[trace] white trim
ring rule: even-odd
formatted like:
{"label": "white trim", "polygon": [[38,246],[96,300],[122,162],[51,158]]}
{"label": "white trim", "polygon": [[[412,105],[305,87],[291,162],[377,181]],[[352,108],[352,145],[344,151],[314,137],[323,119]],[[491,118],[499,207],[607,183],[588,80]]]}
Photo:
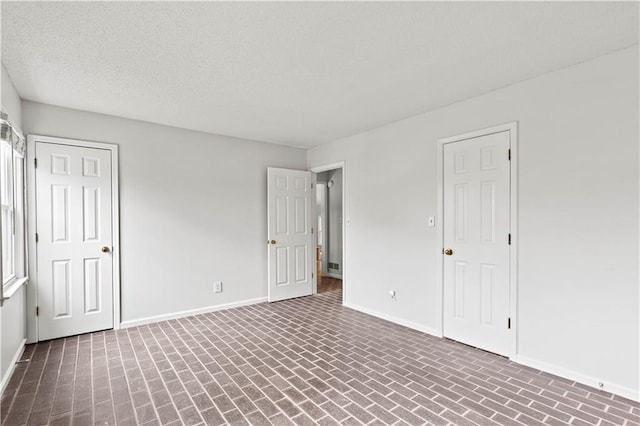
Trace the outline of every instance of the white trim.
{"label": "white trim", "polygon": [[344,161],[339,161],[341,162],[336,162],[324,165],[314,167],[310,168],[310,171],[314,173],[321,173],[325,171],[333,170],[342,168],[343,169],[344,169],[345,163]]}
{"label": "white trim", "polygon": [[38,320],[35,314],[38,303],[38,294],[36,282],[36,271],[38,267],[38,262],[36,246],[36,170],[34,166],[36,146],[35,137],[28,134],[27,139],[27,163],[25,164],[27,171],[27,235],[26,237],[28,262],[27,269],[32,279],[27,286],[27,309],[26,313],[27,319],[27,343],[34,343],[38,341]]}
{"label": "white trim", "polygon": [[[517,355],[513,361],[520,364],[556,375],[560,377],[580,383],[594,388],[594,390],[600,390],[619,395],[635,401],[640,402],[640,389],[633,389],[613,383],[606,383],[594,377],[590,376],[553,364],[548,363],[521,355]],[[602,383],[602,387],[598,386]]]}
{"label": "white trim", "polygon": [[27,228],[29,232],[27,240],[29,264],[28,268],[30,280],[27,290],[27,339],[29,343],[38,342],[38,322],[34,312],[38,302],[37,285],[37,249],[35,240],[36,220],[36,171],[34,165],[36,143],[45,143],[108,150],[111,154],[112,171],[111,175],[112,183],[112,240],[113,300],[113,329],[121,329],[120,288],[120,252],[119,229],[119,180],[118,145],[107,143],[36,135],[27,135],[27,182],[28,186],[27,193],[28,204],[27,209]]}
{"label": "white trim", "polygon": [[108,144],[111,148],[112,172],[112,228],[112,259],[113,263],[112,267],[113,273],[113,299],[114,317],[113,315],[114,329],[116,330],[121,328],[121,297],[120,293],[121,289],[120,276],[120,225],[119,218],[120,214],[119,201],[119,155],[118,146],[114,144]]}
{"label": "white trim", "polygon": [[195,315],[213,312],[233,308],[267,302],[267,297],[261,297],[259,298],[249,299],[241,301],[205,307],[196,309],[188,310],[142,318],[133,320],[124,321],[120,324],[122,328],[128,328],[153,323],[174,319],[182,318]]}
{"label": "white trim", "polygon": [[3,301],[10,299],[17,291],[17,290],[28,282],[28,277],[24,277],[16,279],[4,286]]}
{"label": "white trim", "polygon": [[356,304],[346,303],[345,302],[344,306],[351,309],[385,320],[395,324],[401,325],[433,336],[439,337],[437,329],[418,323],[376,311]]}
{"label": "white trim", "polygon": [[341,279],[344,277],[340,274],[326,272],[328,273],[325,273],[323,272],[323,276],[326,276],[332,278]]}
{"label": "white trim", "polygon": [[516,121],[504,124],[445,138],[439,139],[437,146],[437,207],[436,228],[438,245],[436,255],[438,260],[437,265],[437,301],[437,316],[439,323],[437,336],[444,337],[444,311],[443,307],[444,299],[444,275],[443,266],[444,256],[442,252],[444,245],[444,230],[443,226],[444,210],[444,169],[443,165],[444,145],[465,140],[507,131],[510,133],[510,147],[511,151],[510,172],[510,226],[511,240],[509,264],[510,268],[510,311],[512,338],[510,351],[508,355],[510,359],[516,357],[518,350],[517,332],[518,328],[517,313],[518,304],[517,291],[517,266],[518,228],[517,223],[518,193],[518,124]]}
{"label": "white trim", "polygon": [[315,173],[311,173],[312,189],[312,201],[311,205],[312,227],[312,234],[316,234],[311,238],[314,244],[312,250],[312,255],[313,259],[312,266],[313,270],[312,274],[313,278],[312,283],[312,295],[317,293],[318,278],[317,267],[317,260],[316,256],[318,243],[318,236],[317,211],[317,176]]}
{"label": "white trim", "polygon": [[26,208],[27,228],[26,242],[28,263],[27,270],[32,279],[27,286],[26,291],[26,337],[28,343],[34,343],[38,341],[38,323],[35,312],[38,301],[38,296],[36,288],[37,253],[35,237],[36,221],[36,197],[35,174],[34,159],[35,161],[35,138],[30,135],[27,138],[27,154],[25,167],[26,171],[27,188],[26,193],[27,204]]}
{"label": "white trim", "polygon": [[[347,225],[349,221],[347,217],[347,178],[346,161],[341,161],[313,167],[308,170],[315,174],[330,170],[342,169],[342,265],[342,274],[340,278],[343,280],[342,287],[342,301],[343,305],[346,305],[347,295],[347,275],[348,267],[346,266],[347,246]],[[314,217],[317,217],[314,210]],[[327,272],[325,275],[330,276]]]}
{"label": "white trim", "polygon": [[19,360],[23,353],[26,345],[26,339],[23,339],[10,363],[8,368],[0,383],[0,395],[2,395],[12,376],[15,370],[16,364]]}
{"label": "white trim", "polygon": [[518,146],[518,122],[512,122],[505,125],[509,127],[511,156],[510,167],[510,227],[511,235],[510,258],[510,308],[511,328],[513,332],[511,356],[516,357],[518,353],[518,293],[518,248],[519,244],[518,211],[518,155],[519,151]]}
{"label": "white trim", "polygon": [[437,328],[438,330],[437,337],[444,337],[444,272],[443,265],[444,259],[442,253],[444,246],[444,229],[443,225],[444,205],[444,167],[443,163],[444,151],[444,140],[438,140],[437,147],[437,164],[436,168],[437,186],[437,205],[435,225],[437,238],[437,246],[434,254],[437,260],[436,265],[436,275],[437,279],[436,294],[436,316],[438,325]]}

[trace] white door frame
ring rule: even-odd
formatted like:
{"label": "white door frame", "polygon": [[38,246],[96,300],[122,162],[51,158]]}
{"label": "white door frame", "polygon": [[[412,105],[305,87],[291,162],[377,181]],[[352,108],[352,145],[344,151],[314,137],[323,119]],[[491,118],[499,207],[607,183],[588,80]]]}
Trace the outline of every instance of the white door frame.
{"label": "white door frame", "polygon": [[37,257],[35,234],[36,226],[36,189],[35,150],[36,142],[107,150],[111,152],[112,182],[112,233],[113,305],[113,329],[120,329],[120,253],[119,230],[119,193],[118,170],[118,146],[114,144],[70,139],[37,135],[27,135],[27,220],[29,233],[27,237],[29,282],[27,289],[27,343],[34,343],[39,341],[38,321],[35,312],[38,301],[38,290]]}
{"label": "white door frame", "polygon": [[[345,260],[346,258],[346,246],[347,236],[346,227],[348,220],[346,217],[346,187],[347,178],[346,175],[346,162],[344,161],[337,162],[313,167],[308,170],[315,174],[313,175],[314,189],[317,187],[316,178],[316,174],[329,170],[342,169],[342,300],[343,306],[346,302],[346,296],[347,268]],[[317,294],[317,274],[314,273],[313,294]],[[317,215],[315,198],[314,196],[313,211],[313,217],[317,219]],[[317,233],[316,231],[314,240],[317,247]],[[313,226],[317,227],[317,224]]]}
{"label": "white door frame", "polygon": [[509,358],[514,359],[517,354],[517,331],[518,327],[517,314],[517,258],[518,236],[517,218],[518,160],[518,125],[516,121],[437,140],[437,215],[436,226],[438,242],[437,283],[438,317],[440,324],[438,328],[440,337],[444,336],[444,256],[443,252],[444,244],[444,145],[465,140],[507,131],[510,131],[510,147],[511,151],[510,172],[510,200],[509,204],[510,210],[510,224],[511,242],[509,260],[509,277],[510,301],[509,316],[511,320],[511,337]]}

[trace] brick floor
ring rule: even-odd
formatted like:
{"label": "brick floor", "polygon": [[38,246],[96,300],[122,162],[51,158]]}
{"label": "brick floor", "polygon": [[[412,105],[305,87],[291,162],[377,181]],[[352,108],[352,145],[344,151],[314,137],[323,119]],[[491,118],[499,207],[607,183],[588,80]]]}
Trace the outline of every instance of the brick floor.
{"label": "brick floor", "polygon": [[535,425],[640,425],[640,404],[511,362],[507,359],[450,341],[436,338],[342,307],[340,290],[308,297],[271,304],[266,303],[121,330],[92,333],[28,346],[17,369],[2,398],[2,425],[93,425],[223,424],[244,425],[334,424]]}

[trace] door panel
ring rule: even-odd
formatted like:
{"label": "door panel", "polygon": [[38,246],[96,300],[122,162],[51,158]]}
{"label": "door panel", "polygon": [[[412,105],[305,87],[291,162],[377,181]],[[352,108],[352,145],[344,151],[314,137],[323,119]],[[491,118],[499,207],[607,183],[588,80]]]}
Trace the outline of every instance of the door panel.
{"label": "door panel", "polygon": [[510,338],[507,324],[510,310],[509,265],[509,252],[508,237],[510,230],[510,166],[507,153],[510,145],[510,132],[505,132],[444,144],[444,247],[452,250],[452,255],[444,255],[444,336],[499,354],[508,354]]}
{"label": "door panel", "polygon": [[[113,323],[112,231],[112,198],[111,153],[107,150],[36,142],[36,154],[38,165],[36,172],[36,231],[39,237],[37,245],[37,264],[39,341],[111,328]],[[102,247],[108,247],[108,252],[102,252]]]}
{"label": "door panel", "polygon": [[269,269],[268,298],[270,302],[308,295],[312,294],[313,238],[311,230],[311,205],[313,194],[311,186],[311,172],[274,168],[268,168],[268,234],[269,238],[268,261]]}
{"label": "door panel", "polygon": [[53,238],[52,239],[54,243],[61,243],[68,242],[69,228],[69,185],[54,185],[51,186],[51,207],[52,211],[51,216],[51,222]]}
{"label": "door panel", "polygon": [[69,260],[56,260],[52,262],[53,269],[52,278],[52,294],[53,304],[52,309],[53,317],[56,318],[67,317],[71,315],[71,297]]}
{"label": "door panel", "polygon": [[101,281],[100,263],[102,259],[96,258],[92,258],[90,259],[84,259],[84,285],[85,298],[84,313],[86,314],[100,311]]}
{"label": "door panel", "polygon": [[99,228],[100,220],[99,216],[100,208],[99,204],[100,196],[100,188],[96,187],[85,187],[83,189],[83,223],[84,227],[83,231],[83,240],[86,242],[94,242],[99,240]]}

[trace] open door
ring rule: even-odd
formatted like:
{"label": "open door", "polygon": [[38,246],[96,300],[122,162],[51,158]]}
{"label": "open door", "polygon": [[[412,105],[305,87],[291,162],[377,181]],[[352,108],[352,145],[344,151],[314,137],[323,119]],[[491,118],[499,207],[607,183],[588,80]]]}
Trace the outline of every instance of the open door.
{"label": "open door", "polygon": [[312,204],[313,197],[311,172],[276,168],[268,168],[268,296],[268,301],[273,302],[303,296],[311,295],[313,290],[313,262],[314,246],[312,224]]}

